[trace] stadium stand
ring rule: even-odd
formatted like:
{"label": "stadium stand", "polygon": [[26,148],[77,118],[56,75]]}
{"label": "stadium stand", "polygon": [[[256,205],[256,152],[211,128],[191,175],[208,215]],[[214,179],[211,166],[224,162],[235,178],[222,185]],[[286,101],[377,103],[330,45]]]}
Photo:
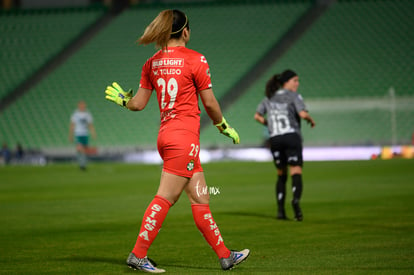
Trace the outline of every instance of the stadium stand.
{"label": "stadium stand", "polygon": [[[126,111],[104,100],[104,88],[113,81],[117,81],[125,88],[130,87],[136,90],[138,86],[140,70],[146,59],[154,53],[154,47],[137,47],[135,42],[146,26],[160,11],[160,7],[149,6],[139,7],[127,10],[119,16],[70,59],[3,112],[0,126],[6,139],[11,143],[17,138],[27,146],[40,148],[69,146],[67,140],[69,117],[79,99],[85,99],[94,117],[99,140],[97,142],[101,147],[122,146],[135,146],[141,148],[149,147],[154,148],[159,124],[158,109],[155,98],[151,98],[148,108],[139,114]],[[192,38],[189,47],[204,53],[211,65],[215,90],[219,97],[248,70],[254,63],[278,38],[283,32],[299,15],[305,11],[309,4],[300,2],[279,5],[271,1],[260,4],[245,4],[187,5],[183,7],[191,19]],[[272,19],[276,17],[282,18],[278,21]]]}
{"label": "stadium stand", "polygon": [[[412,50],[414,45],[414,23],[410,15],[414,13],[414,1],[340,1],[335,4],[291,47],[287,53],[278,60],[274,64],[244,95],[227,110],[229,119],[240,132],[242,143],[247,146],[259,144],[264,138],[265,129],[253,120],[253,115],[258,103],[262,100],[266,81],[274,74],[288,68],[296,70],[300,76],[301,86],[299,90],[317,123],[316,128],[310,129],[306,124],[302,126],[306,146],[369,145],[410,144],[414,126],[411,119],[414,114],[414,79],[411,75],[414,70],[414,54]],[[213,130],[204,131],[202,137],[208,142]],[[213,144],[221,143],[221,140],[213,140]],[[391,94],[393,89],[395,96]]]}
{"label": "stadium stand", "polygon": [[[393,86],[397,95],[394,115],[398,123],[394,134],[398,141],[404,142],[409,131],[411,136],[412,126],[408,124],[413,114],[413,79],[409,77],[413,69],[413,22],[410,17],[414,10],[413,1],[338,1],[279,59],[243,94],[224,111],[226,118],[240,133],[242,146],[260,146],[264,138],[264,129],[252,119],[257,105],[263,97],[263,91],[266,80],[274,73],[291,67],[301,75],[301,85],[299,89],[317,122],[317,128],[310,130],[304,124],[305,145],[333,145],[385,143],[390,140],[391,118],[388,89]],[[115,80],[125,88],[137,89],[142,65],[155,51],[152,46],[137,46],[135,42],[146,26],[160,10],[168,7],[160,5],[139,5],[123,12],[64,63],[7,108],[0,113],[0,133],[3,140],[12,145],[18,142],[29,148],[72,148],[67,139],[70,115],[80,99],[85,100],[94,117],[99,140],[94,143],[101,148],[121,147],[155,148],[159,123],[157,103],[153,95],[145,111],[138,113],[129,112],[104,100],[104,88]],[[309,1],[227,1],[223,3],[186,4],[173,6],[185,10],[189,16],[192,35],[189,47],[204,53],[211,67],[214,91],[219,99],[224,97],[229,90],[251,71],[258,59],[262,58],[312,5]],[[201,141],[204,147],[229,147],[231,142],[217,133],[216,129],[210,125],[202,130]],[[72,11],[42,18],[50,26],[61,22],[61,17],[76,18],[80,14]],[[15,80],[7,89],[11,89],[24,78]],[[55,44],[66,45],[70,41],[63,39]],[[100,16],[95,14],[89,22],[96,20]],[[32,54],[32,48],[21,50]]]}
{"label": "stadium stand", "polygon": [[103,9],[81,8],[77,9],[43,10],[38,10],[15,12],[4,12],[0,14],[0,53],[2,64],[0,71],[2,85],[0,88],[0,99],[4,98],[9,93],[13,91],[17,86],[40,68],[51,59],[72,41],[83,30],[104,13]]}

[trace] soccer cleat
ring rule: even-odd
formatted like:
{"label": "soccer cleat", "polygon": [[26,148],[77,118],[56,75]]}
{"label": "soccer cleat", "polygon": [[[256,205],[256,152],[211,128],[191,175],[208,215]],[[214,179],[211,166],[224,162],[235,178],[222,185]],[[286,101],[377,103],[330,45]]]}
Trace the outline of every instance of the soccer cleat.
{"label": "soccer cleat", "polygon": [[244,261],[249,256],[250,252],[250,250],[249,249],[245,249],[241,251],[235,251],[233,250],[230,252],[230,256],[227,258],[221,258],[220,261],[221,266],[223,270],[227,270],[231,269],[236,265]]}
{"label": "soccer cleat", "polygon": [[134,269],[135,270],[137,269],[145,272],[152,273],[163,273],[166,271],[155,267],[155,263],[148,258],[149,257],[142,258],[138,258],[132,253],[130,253],[128,258],[126,262],[129,267]]}
{"label": "soccer cleat", "polygon": [[292,200],[292,205],[294,212],[295,216],[295,220],[298,221],[302,221],[303,219],[303,215],[301,209],[299,205],[299,200]]}

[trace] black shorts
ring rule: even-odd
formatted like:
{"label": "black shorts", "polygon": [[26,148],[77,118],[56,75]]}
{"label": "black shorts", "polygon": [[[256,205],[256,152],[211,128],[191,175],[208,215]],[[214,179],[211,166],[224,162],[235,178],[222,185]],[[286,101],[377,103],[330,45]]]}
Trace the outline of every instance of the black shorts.
{"label": "black shorts", "polygon": [[296,133],[290,133],[285,135],[275,136],[270,138],[270,143],[271,151],[273,156],[274,162],[277,168],[283,168],[288,165],[295,166],[303,166],[302,143],[302,139],[300,135]]}

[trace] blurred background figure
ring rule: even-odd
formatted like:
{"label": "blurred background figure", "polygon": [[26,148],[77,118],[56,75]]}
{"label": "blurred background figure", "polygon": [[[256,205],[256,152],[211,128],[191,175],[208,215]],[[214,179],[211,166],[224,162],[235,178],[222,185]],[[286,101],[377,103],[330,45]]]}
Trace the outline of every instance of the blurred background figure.
{"label": "blurred background figure", "polygon": [[79,166],[81,170],[86,170],[88,159],[87,155],[89,144],[89,140],[90,134],[94,140],[96,137],[96,132],[93,123],[93,118],[90,112],[86,108],[86,103],[83,101],[79,101],[77,109],[73,113],[70,120],[69,135],[69,142],[75,142],[76,146],[77,155],[77,159]]}
{"label": "blurred background figure", "polygon": [[24,150],[22,145],[20,144],[22,143],[17,143],[15,151],[15,157],[17,162],[21,162],[23,160],[24,156]]}
{"label": "blurred background figure", "polygon": [[9,148],[7,143],[5,142],[3,142],[1,150],[1,159],[4,164],[9,164],[11,160],[11,152]]}
{"label": "blurred background figure", "polygon": [[315,125],[313,118],[309,115],[301,95],[296,92],[299,86],[299,77],[293,70],[285,70],[283,73],[274,75],[270,78],[266,85],[265,94],[266,96],[258,106],[254,117],[256,121],[268,127],[270,138],[270,147],[277,170],[278,177],[276,185],[276,194],[278,209],[277,219],[287,220],[285,210],[286,184],[287,180],[288,166],[289,166],[292,183],[293,198],[292,204],[296,221],[302,221],[303,215],[299,203],[301,198],[303,186],[302,179],[303,153],[303,141],[301,131],[301,119],[306,120],[313,128]]}

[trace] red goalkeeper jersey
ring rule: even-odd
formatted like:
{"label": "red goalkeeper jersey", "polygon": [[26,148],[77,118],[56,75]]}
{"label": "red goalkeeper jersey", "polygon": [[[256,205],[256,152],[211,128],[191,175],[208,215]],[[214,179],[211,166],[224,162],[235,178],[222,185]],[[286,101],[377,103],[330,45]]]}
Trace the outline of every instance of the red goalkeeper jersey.
{"label": "red goalkeeper jersey", "polygon": [[156,91],[160,112],[161,128],[168,125],[168,128],[177,128],[190,130],[199,133],[200,119],[200,111],[198,103],[198,92],[212,87],[208,63],[203,55],[193,50],[183,47],[168,47],[168,52],[160,50],[145,63],[142,69],[140,87]]}

